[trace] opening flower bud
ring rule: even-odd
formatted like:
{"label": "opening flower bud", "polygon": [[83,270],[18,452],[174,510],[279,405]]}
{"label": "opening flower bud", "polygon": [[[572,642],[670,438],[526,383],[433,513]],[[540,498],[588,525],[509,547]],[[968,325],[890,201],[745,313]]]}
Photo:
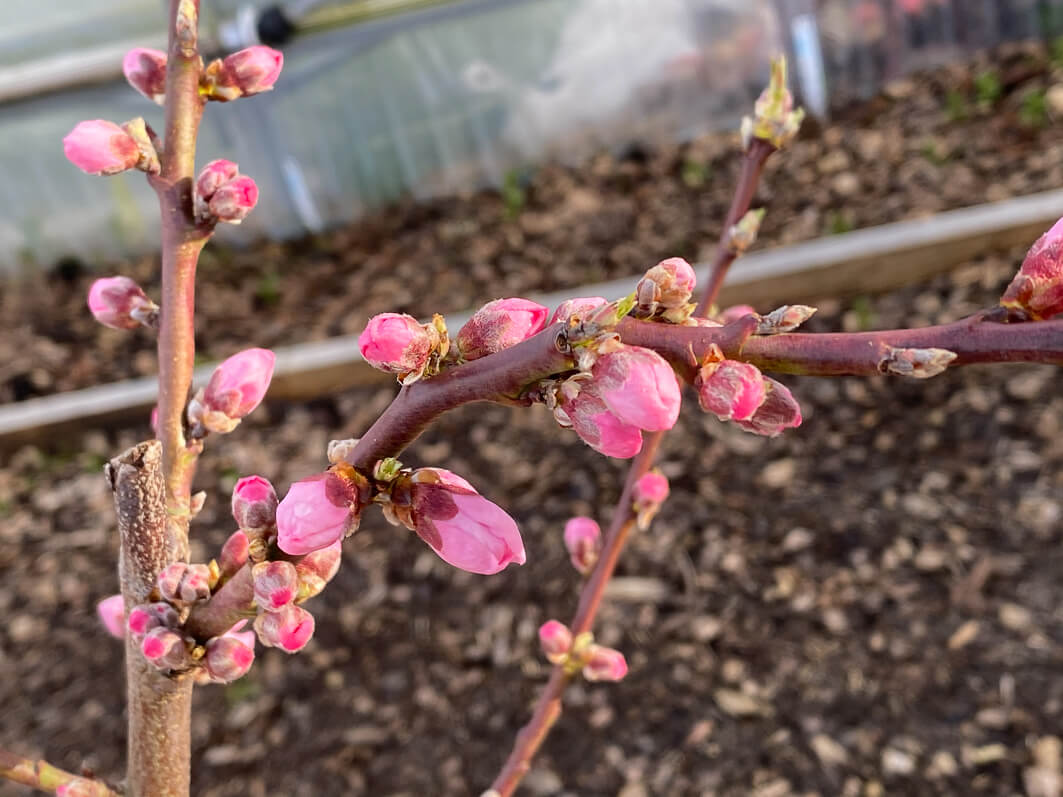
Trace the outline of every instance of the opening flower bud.
{"label": "opening flower bud", "polygon": [[582,671],[585,678],[590,681],[620,681],[626,674],[628,669],[625,657],[618,650],[594,644],[588,649],[586,662]]}
{"label": "opening flower bud", "polygon": [[601,549],[601,531],[598,523],[590,517],[574,517],[567,521],[564,530],[564,542],[574,568],[582,574],[588,574],[597,562]]}
{"label": "opening flower bud", "polygon": [[283,53],[270,47],[258,45],[241,50],[228,56],[222,60],[217,82],[225,86],[236,88],[244,97],[271,90],[279,77],[283,66]]}
{"label": "opening flower bud", "polygon": [[216,159],[205,165],[198,175],[195,186],[197,197],[205,202],[211,199],[221,186],[236,178],[239,174],[238,165],[231,161],[223,159]]}
{"label": "opening flower bud", "polygon": [[682,307],[689,303],[696,283],[696,276],[692,267],[685,259],[676,257],[666,259],[647,271],[636,287],[636,294],[641,305],[645,296],[667,310]]}
{"label": "opening flower bud", "polygon": [[681,402],[680,386],[674,372],[666,360],[654,351],[641,347],[621,345],[616,349],[599,356],[591,371],[598,394],[612,413],[622,422],[647,431],[669,430],[677,421]]}
{"label": "opening flower bud", "polygon": [[306,610],[293,604],[288,604],[278,610],[261,613],[255,620],[254,627],[260,641],[265,645],[279,648],[289,653],[294,653],[302,649],[313,635],[315,624],[313,616]]}
{"label": "opening flower bud", "polygon": [[302,555],[333,545],[358,528],[361,501],[353,484],[332,471],[327,471],[292,484],[277,510],[278,546],[288,554]]}
{"label": "opening flower bud", "polygon": [[125,619],[124,600],[121,594],[117,594],[104,599],[97,604],[98,616],[109,634],[119,639],[125,638]]}
{"label": "opening flower bud", "polygon": [[405,314],[385,313],[372,317],[359,337],[359,350],[368,363],[376,369],[406,377],[411,374],[422,375],[441,339],[435,327],[429,324],[421,324],[413,317]]}
{"label": "opening flower bud", "polygon": [[234,519],[241,529],[254,530],[267,528],[275,524],[278,501],[277,495],[271,483],[263,477],[255,475],[241,478],[235,485],[232,496],[232,511]]}
{"label": "opening flower bud", "polygon": [[803,422],[799,405],[788,388],[771,378],[764,377],[767,393],[765,400],[748,420],[736,420],[739,426],[755,434],[774,437],[781,433],[784,429],[797,427]]}
{"label": "opening flower bud", "polygon": [[87,304],[95,319],[105,326],[116,329],[132,329],[144,324],[150,325],[157,316],[158,308],[145,294],[138,284],[128,277],[117,276],[98,279],[94,281],[88,294]]}
{"label": "opening flower bud", "polygon": [[547,325],[559,322],[567,322],[574,316],[581,319],[589,312],[607,304],[607,300],[602,297],[581,297],[567,300],[561,303],[554,312]]}
{"label": "opening flower bud", "polygon": [[165,89],[167,54],[161,51],[147,48],[136,48],[129,51],[125,56],[122,63],[123,72],[130,85],[143,95],[157,104],[162,105],[165,94]]}
{"label": "opening flower bud", "polygon": [[266,394],[272,375],[276,356],[267,349],[255,348],[243,351],[226,359],[215,369],[208,384],[189,405],[189,421],[214,432],[224,433],[232,431],[246,415],[256,408]]}
{"label": "opening flower bud", "polygon": [[246,674],[252,665],[255,657],[253,645],[248,645],[236,635],[228,634],[213,638],[206,643],[203,665],[213,681],[227,683],[235,680]]}
{"label": "opening flower bud", "polygon": [[560,664],[565,660],[572,646],[573,638],[570,629],[558,620],[549,620],[539,628],[539,637],[542,649],[548,661],[554,664]]}
{"label": "opening flower bud", "polygon": [[292,603],[295,598],[298,585],[296,567],[289,561],[270,561],[256,564],[252,569],[253,591],[255,603],[266,611],[275,611],[288,604]]}
{"label": "opening flower bud", "polygon": [[1020,269],[1001,298],[1001,305],[1025,311],[1034,320],[1048,318],[1063,311],[1063,219],[1061,219],[1034,243],[1027,253]]}
{"label": "opening flower bud", "polygon": [[118,125],[109,121],[99,119],[79,122],[63,140],[64,154],[72,163],[86,173],[104,176],[113,175],[134,168],[140,160],[141,156],[140,148],[136,140]]}
{"label": "opening flower bud", "polygon": [[259,191],[253,179],[247,176],[239,176],[224,183],[213,193],[208,202],[208,208],[210,212],[218,221],[235,224],[239,224],[242,220],[248,216],[257,203]]}
{"label": "opening flower bud", "polygon": [[706,363],[697,373],[694,383],[701,409],[716,414],[720,420],[749,420],[765,401],[767,394],[767,383],[759,370],[751,364],[727,359],[720,361]]}
{"label": "opening flower bud", "polygon": [[474,360],[504,350],[536,334],[545,328],[549,312],[548,308],[523,298],[508,298],[490,302],[479,309],[459,331],[456,340],[460,353],[465,360]]}
{"label": "opening flower bud", "polygon": [[596,386],[592,381],[580,379],[570,379],[562,387],[559,403],[560,414],[556,413],[564,425],[570,425],[580,438],[595,450],[607,456],[618,458],[629,458],[640,452],[642,445],[642,436],[639,427],[622,421],[607,407]]}

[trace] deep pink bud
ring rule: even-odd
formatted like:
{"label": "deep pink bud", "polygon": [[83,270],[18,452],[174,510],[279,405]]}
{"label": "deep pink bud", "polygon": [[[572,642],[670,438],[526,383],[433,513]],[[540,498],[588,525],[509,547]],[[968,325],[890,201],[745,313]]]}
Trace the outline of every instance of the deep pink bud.
{"label": "deep pink bud", "polygon": [[764,401],[750,419],[735,421],[743,428],[756,434],[775,437],[785,429],[799,426],[802,421],[800,408],[789,389],[775,380],[764,376],[768,391]]}
{"label": "deep pink bud", "polygon": [[190,661],[189,653],[183,637],[179,633],[163,626],[150,629],[141,642],[141,652],[153,665],[160,669],[178,669],[187,665]]}
{"label": "deep pink bud", "polygon": [[165,602],[157,602],[137,605],[130,610],[126,619],[126,626],[130,634],[137,638],[141,638],[153,629],[161,626],[170,627],[176,627],[179,623],[179,616],[172,606]]}
{"label": "deep pink bud", "polygon": [[509,298],[492,301],[480,308],[458,332],[457,345],[464,360],[474,360],[504,350],[534,335],[545,328],[549,312],[548,308],[525,299]]}
{"label": "deep pink bud", "polygon": [[726,324],[744,317],[748,315],[757,313],[751,305],[743,304],[731,306],[725,309],[717,316],[717,320],[722,324]]}
{"label": "deep pink bud", "polygon": [[242,95],[247,96],[271,90],[279,77],[283,64],[283,53],[266,46],[259,45],[244,49],[230,55],[223,59],[219,76],[219,82],[226,86],[237,87]]}
{"label": "deep pink bud", "polygon": [[216,368],[202,394],[189,404],[189,418],[195,423],[200,423],[211,431],[222,433],[232,431],[242,418],[258,406],[267,391],[272,376],[275,359],[273,352],[258,348],[243,351],[226,359]]}
{"label": "deep pink bud", "polygon": [[581,297],[567,300],[561,303],[554,312],[548,323],[553,324],[560,321],[565,322],[574,315],[581,318],[591,311],[608,303],[606,299],[601,297]]}
{"label": "deep pink bud", "polygon": [[277,509],[278,546],[288,554],[300,555],[328,547],[343,539],[357,521],[357,508],[351,488],[343,479],[330,471],[293,483]]}
{"label": "deep pink bud", "polygon": [[674,372],[666,360],[654,351],[641,347],[621,345],[618,349],[599,356],[591,371],[597,392],[608,408],[621,422],[633,425],[647,431],[669,430],[677,421],[681,402],[680,386]]}
{"label": "deep pink bud", "polygon": [[705,363],[697,373],[694,383],[702,410],[716,414],[722,420],[749,420],[764,402],[767,395],[767,383],[759,370],[751,364],[732,360]]}
{"label": "deep pink bud", "polygon": [[411,521],[415,532],[447,563],[466,571],[481,574],[495,574],[511,563],[523,564],[526,559],[524,545],[515,521],[500,507],[479,495],[466,480],[446,470],[434,468],[423,468],[414,472],[411,479]]}
{"label": "deep pink bud", "polygon": [[136,140],[118,125],[108,121],[97,119],[78,123],[70,133],[63,139],[64,153],[71,162],[86,173],[105,176],[119,173],[135,167],[141,159],[141,152]]}
{"label": "deep pink bud", "polygon": [[207,640],[206,651],[203,661],[206,670],[213,681],[226,683],[236,680],[248,672],[255,658],[252,633],[252,644],[248,645],[238,634],[227,634]]}
{"label": "deep pink bud", "polygon": [[298,584],[295,564],[287,561],[269,561],[256,564],[252,569],[253,589],[255,603],[266,611],[274,611],[294,601]]}
{"label": "deep pink bud", "polygon": [[380,370],[401,375],[423,372],[439,342],[439,334],[432,325],[424,325],[408,314],[384,313],[372,317],[359,337],[359,348],[362,355],[371,366]]}
{"label": "deep pink bud", "polygon": [[128,277],[118,276],[98,279],[93,282],[88,295],[87,304],[95,319],[101,324],[116,329],[132,329],[144,323],[148,323],[158,308],[145,294],[138,284]]}
{"label": "deep pink bud", "polygon": [[239,530],[231,535],[223,545],[217,560],[221,579],[226,580],[230,578],[244,566],[248,560],[250,552],[249,547],[250,540],[246,532]]}
{"label": "deep pink bud", "polygon": [[232,496],[232,513],[240,529],[256,530],[272,526],[275,522],[278,499],[272,484],[265,478],[256,475],[241,478],[235,485]]}
{"label": "deep pink bud", "polygon": [[313,635],[315,624],[313,616],[304,609],[293,604],[289,604],[276,611],[263,612],[255,620],[254,627],[259,639],[264,645],[280,648],[290,654],[302,649]]}
{"label": "deep pink bud", "polygon": [[258,202],[258,189],[253,179],[247,176],[239,176],[221,185],[213,194],[208,203],[210,213],[222,222],[238,224],[248,215]]}
{"label": "deep pink bud", "polygon": [[679,308],[689,303],[696,281],[694,270],[687,261],[682,258],[675,257],[664,260],[648,270],[635,289],[641,305],[655,302],[666,309]]}
{"label": "deep pink bud", "polygon": [[124,58],[122,64],[123,72],[130,85],[147,98],[161,105],[164,99],[166,74],[167,56],[165,52],[147,48],[136,48],[129,51]]}
{"label": "deep pink bud", "polygon": [[576,570],[584,574],[589,572],[597,562],[601,548],[601,531],[599,525],[591,517],[574,517],[567,521],[564,530],[564,541],[572,563]]}
{"label": "deep pink bud", "polygon": [[97,604],[97,610],[100,620],[111,635],[119,639],[125,638],[125,619],[124,600],[121,594],[117,594],[104,599]]}
{"label": "deep pink bud", "polygon": [[206,164],[198,175],[195,186],[197,197],[208,202],[215,194],[221,186],[235,179],[239,174],[238,165],[231,161],[223,159],[217,159]]}
{"label": "deep pink bud", "polygon": [[563,662],[571,649],[573,638],[570,629],[558,620],[549,620],[539,628],[539,637],[542,649],[548,661],[554,664],[559,664]]}
{"label": "deep pink bud", "polygon": [[585,380],[569,380],[562,389],[559,405],[563,418],[584,441],[595,450],[607,456],[619,458],[629,458],[640,452],[642,445],[642,436],[639,427],[622,421],[609,410],[593,382]]}
{"label": "deep pink bud", "polygon": [[586,679],[592,681],[619,681],[627,674],[627,664],[623,654],[614,649],[594,644],[588,650],[588,656],[582,672]]}
{"label": "deep pink bud", "polygon": [[1020,269],[1006,290],[1001,300],[1002,306],[1024,310],[1032,319],[1044,319],[1063,312],[1063,219],[1059,219],[1053,227],[1039,238],[1028,251]]}

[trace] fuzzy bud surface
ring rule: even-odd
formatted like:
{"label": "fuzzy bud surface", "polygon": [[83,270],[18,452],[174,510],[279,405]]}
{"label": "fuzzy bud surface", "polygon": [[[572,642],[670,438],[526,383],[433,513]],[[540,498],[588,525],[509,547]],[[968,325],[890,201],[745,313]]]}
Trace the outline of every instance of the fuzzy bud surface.
{"label": "fuzzy bud surface", "polygon": [[89,290],[87,304],[95,319],[105,326],[116,329],[134,329],[152,316],[159,308],[149,299],[139,285],[130,278],[122,276],[96,279]]}
{"label": "fuzzy bud surface", "polygon": [[1051,317],[1063,311],[1063,219],[1060,219],[1034,243],[1027,253],[1020,269],[1007,288],[1000,301],[1003,306],[1022,310],[1035,320]]}
{"label": "fuzzy bud surface", "polygon": [[759,369],[748,363],[726,359],[721,361],[707,363],[699,369],[694,382],[701,408],[716,415],[721,420],[749,420],[765,401],[767,394],[767,384]]}
{"label": "fuzzy bud surface", "polygon": [[97,604],[97,612],[100,620],[110,635],[121,640],[125,635],[125,618],[124,601],[121,593],[104,599]]}
{"label": "fuzzy bud surface", "polygon": [[240,478],[234,487],[232,498],[232,514],[240,529],[254,530],[267,528],[275,523],[278,500],[276,492],[269,480],[257,475]]}
{"label": "fuzzy bud surface", "polygon": [[131,86],[147,98],[160,105],[164,102],[167,56],[165,52],[148,48],[134,48],[127,53],[123,59],[122,66],[124,75]]}
{"label": "fuzzy bud surface", "polygon": [[439,342],[439,335],[433,326],[419,323],[414,317],[404,314],[384,313],[372,317],[359,337],[359,350],[368,363],[376,369],[401,375],[423,372],[432,354]]}
{"label": "fuzzy bud surface", "polygon": [[459,331],[457,337],[457,345],[464,360],[477,359],[504,350],[536,334],[545,328],[550,309],[522,298],[508,298],[493,301],[481,307]]}
{"label": "fuzzy bud surface", "polygon": [[79,122],[63,140],[64,152],[69,161],[86,173],[103,176],[110,176],[134,168],[141,159],[140,147],[135,139],[118,125],[109,121],[99,119]]}
{"label": "fuzzy bud surface", "polygon": [[569,628],[557,620],[550,620],[541,625],[538,632],[542,649],[548,661],[554,664],[560,664],[565,660],[572,646],[573,638]]}
{"label": "fuzzy bud surface", "polygon": [[341,477],[331,472],[325,472],[292,484],[287,494],[277,507],[278,546],[288,554],[300,555],[328,547],[342,540],[357,523],[358,511],[352,489]]}
{"label": "fuzzy bud surface", "polygon": [[680,387],[674,372],[666,360],[654,351],[641,347],[621,345],[616,349],[600,356],[595,363],[591,372],[599,395],[611,412],[622,422],[647,431],[659,431],[669,429],[677,422],[681,401]]}

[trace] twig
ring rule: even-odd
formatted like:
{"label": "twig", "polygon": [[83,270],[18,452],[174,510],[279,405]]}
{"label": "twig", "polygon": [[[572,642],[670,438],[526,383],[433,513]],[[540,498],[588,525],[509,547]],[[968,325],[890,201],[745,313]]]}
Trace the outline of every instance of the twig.
{"label": "twig", "polygon": [[88,797],[118,797],[118,794],[101,781],[77,775],[58,768],[43,760],[28,759],[0,748],[0,777],[47,792],[53,792],[59,787],[76,781],[83,791],[78,792]]}

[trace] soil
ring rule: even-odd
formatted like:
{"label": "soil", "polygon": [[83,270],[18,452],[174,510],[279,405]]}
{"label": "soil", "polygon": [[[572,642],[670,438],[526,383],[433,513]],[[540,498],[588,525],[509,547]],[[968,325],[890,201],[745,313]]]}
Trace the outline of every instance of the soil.
{"label": "soil", "polygon": [[[932,380],[786,378],[807,416],[803,427],[772,440],[754,437],[687,406],[661,457],[673,494],[650,530],[633,538],[596,627],[599,640],[624,651],[632,669],[621,684],[576,685],[523,790],[527,795],[824,795],[1057,795],[1063,790],[1058,751],[1063,720],[1063,544],[1063,372],[1048,366],[958,368]],[[491,782],[547,673],[535,640],[540,622],[571,616],[580,577],[567,565],[560,529],[573,513],[606,517],[626,465],[595,455],[545,412],[477,405],[448,414],[402,457],[410,465],[442,465],[460,473],[513,513],[525,535],[529,564],[490,578],[461,573],[443,564],[414,535],[388,526],[373,512],[345,547],[345,566],[323,594],[308,604],[317,619],[315,638],[299,656],[262,649],[249,676],[231,686],[198,689],[194,715],[193,792],[197,795],[477,795]],[[482,298],[630,273],[665,254],[694,254],[710,237],[726,191],[689,188],[666,168],[708,140],[669,156],[600,160],[583,172],[540,170],[516,221],[503,221],[501,201],[484,194],[467,200],[464,218],[446,203],[400,210],[317,242],[263,247],[268,263],[297,260],[300,278],[283,279],[266,333],[290,342],[284,318],[298,318],[304,337],[355,331],[368,312],[419,308],[416,291],[434,280],[449,310]],[[74,769],[85,764],[106,777],[120,773],[124,756],[120,648],[93,619],[94,602],[116,590],[115,539],[101,462],[147,433],[147,429],[87,430],[64,449],[21,448],[0,472],[0,745]],[[365,388],[301,405],[266,404],[221,445],[208,445],[195,484],[211,496],[194,526],[193,559],[208,559],[232,529],[225,498],[239,474],[261,473],[280,487],[322,468],[327,440],[359,435],[389,401],[394,388]],[[823,300],[812,330],[880,328],[948,321],[995,302],[1023,253],[1015,250],[979,259],[925,284],[858,301]],[[248,251],[208,261],[203,298],[214,352],[228,353],[251,323],[260,271]],[[1032,136],[1002,125],[996,141],[964,139],[961,166],[985,171],[980,187],[1009,186],[1016,193],[1063,184],[1059,157],[1023,171],[1008,172],[1005,152],[1044,158],[1051,127]],[[818,170],[827,152],[807,140],[767,176],[775,241],[783,239],[781,204],[791,222],[828,208]],[[886,133],[882,147],[900,147],[899,166],[881,166],[901,198],[877,183],[875,159],[852,168],[865,190],[843,203],[858,224],[900,218],[916,190],[898,176],[916,145]],[[107,357],[63,338],[53,348],[87,367],[81,378],[117,377],[128,353],[147,348],[145,340],[83,327],[86,340],[112,340]],[[35,333],[79,326],[84,277],[74,275]],[[902,114],[899,100],[883,99],[881,115],[859,140],[891,125],[916,125],[919,105]],[[564,217],[570,198],[592,195],[600,201],[597,211]],[[915,80],[905,103],[930,96],[937,77]],[[68,365],[51,388],[79,385]],[[528,218],[556,226],[533,235]],[[833,127],[843,143],[852,139],[844,121]],[[998,124],[986,115],[968,133]],[[0,796],[25,793],[0,783]]]}

